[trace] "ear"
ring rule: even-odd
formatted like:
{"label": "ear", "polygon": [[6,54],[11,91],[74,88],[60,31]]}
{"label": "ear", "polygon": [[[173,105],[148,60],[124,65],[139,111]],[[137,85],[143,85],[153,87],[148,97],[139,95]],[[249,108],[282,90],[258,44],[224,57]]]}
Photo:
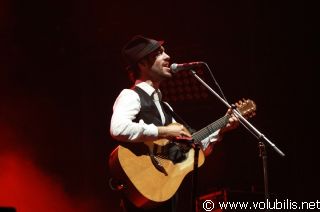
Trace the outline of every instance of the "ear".
{"label": "ear", "polygon": [[143,58],[145,59],[143,59],[138,62],[138,66],[140,71],[140,73],[145,72],[147,72],[144,70],[148,70],[150,69],[150,65],[147,59]]}
{"label": "ear", "polygon": [[147,59],[144,58],[142,59],[138,62],[138,66],[141,66],[145,68],[145,66],[146,68],[148,64]]}

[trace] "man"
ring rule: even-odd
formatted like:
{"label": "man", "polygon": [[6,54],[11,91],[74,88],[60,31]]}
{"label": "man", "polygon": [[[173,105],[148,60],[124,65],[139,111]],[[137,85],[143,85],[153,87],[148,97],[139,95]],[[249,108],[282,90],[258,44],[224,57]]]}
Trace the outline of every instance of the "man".
{"label": "man", "polygon": [[[190,139],[191,137],[190,131],[185,126],[176,124],[169,124],[175,122],[180,122],[183,120],[176,120],[175,114],[167,103],[161,101],[160,83],[164,80],[172,77],[170,66],[170,57],[165,51],[163,45],[164,41],[159,41],[139,35],[132,38],[122,49],[122,54],[128,65],[129,76],[134,82],[132,89],[124,89],[117,98],[114,104],[110,128],[111,135],[122,144],[129,143],[139,145],[137,144],[152,142],[159,139],[166,139],[170,140],[179,138]],[[205,139],[201,141],[201,149],[206,156],[211,152],[213,143],[221,139],[224,132],[231,130],[238,126],[238,120],[232,116],[226,126],[213,133]],[[175,196],[170,200],[165,202],[156,208],[152,209],[154,211],[175,211]],[[170,153],[174,152],[174,162],[184,161],[184,155],[176,144],[170,147]],[[125,211],[139,211],[140,209],[136,207],[126,199],[123,202],[123,207]],[[161,171],[161,164],[160,166],[159,170]]]}

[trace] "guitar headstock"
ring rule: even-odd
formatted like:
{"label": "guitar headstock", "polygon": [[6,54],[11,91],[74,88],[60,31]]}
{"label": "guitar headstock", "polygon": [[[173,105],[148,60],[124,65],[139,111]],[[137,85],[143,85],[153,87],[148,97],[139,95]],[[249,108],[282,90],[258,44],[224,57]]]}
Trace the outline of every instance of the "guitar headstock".
{"label": "guitar headstock", "polygon": [[237,108],[237,109],[241,114],[243,116],[247,118],[250,118],[256,115],[255,110],[256,112],[256,105],[254,101],[249,99],[244,99],[240,100],[236,103],[235,104]]}

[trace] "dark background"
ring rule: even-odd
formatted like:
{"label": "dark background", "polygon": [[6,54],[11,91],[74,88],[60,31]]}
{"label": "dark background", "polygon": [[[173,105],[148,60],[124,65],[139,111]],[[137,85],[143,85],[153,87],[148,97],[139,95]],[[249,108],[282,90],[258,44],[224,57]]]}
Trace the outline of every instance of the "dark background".
{"label": "dark background", "polygon": [[[119,195],[109,189],[107,159],[109,154],[116,145],[109,135],[109,124],[114,100],[122,89],[130,86],[121,59],[120,51],[125,42],[136,34],[165,40],[165,47],[173,62],[204,61],[208,63],[227,98],[232,103],[243,97],[253,99],[257,105],[257,115],[250,121],[287,155],[283,158],[268,147],[269,189],[271,193],[296,201],[315,201],[318,196],[318,180],[316,173],[318,168],[317,107],[316,101],[318,97],[315,86],[315,57],[312,51],[314,26],[316,21],[312,6],[300,1],[234,1],[127,1],[73,1],[57,0],[35,1],[1,0],[0,11],[0,167],[0,205],[13,205],[20,211],[118,211]],[[262,164],[260,160],[257,139],[241,127],[225,136],[224,141],[218,144],[199,172],[199,193],[204,194],[222,189],[263,192]],[[227,109],[210,93],[205,99],[169,102],[174,108],[193,128],[200,129],[223,115]],[[189,210],[191,180],[189,175],[181,187],[182,210]],[[204,75],[206,81],[212,84],[212,80]],[[30,161],[26,167],[25,161]]]}

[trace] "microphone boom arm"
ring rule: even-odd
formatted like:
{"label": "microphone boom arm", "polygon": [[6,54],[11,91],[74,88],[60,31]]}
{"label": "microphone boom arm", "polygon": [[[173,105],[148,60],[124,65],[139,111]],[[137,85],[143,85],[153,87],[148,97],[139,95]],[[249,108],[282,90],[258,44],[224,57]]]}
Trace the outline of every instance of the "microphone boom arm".
{"label": "microphone boom arm", "polygon": [[260,132],[246,119],[233,107],[226,101],[221,97],[207,84],[197,75],[195,71],[191,69],[191,72],[196,79],[203,85],[212,93],[224,104],[229,108],[231,108],[234,115],[238,118],[240,123],[248,130],[260,140],[262,140],[269,144],[274,150],[282,156],[284,157],[285,155],[277,146],[268,139],[265,135]]}

